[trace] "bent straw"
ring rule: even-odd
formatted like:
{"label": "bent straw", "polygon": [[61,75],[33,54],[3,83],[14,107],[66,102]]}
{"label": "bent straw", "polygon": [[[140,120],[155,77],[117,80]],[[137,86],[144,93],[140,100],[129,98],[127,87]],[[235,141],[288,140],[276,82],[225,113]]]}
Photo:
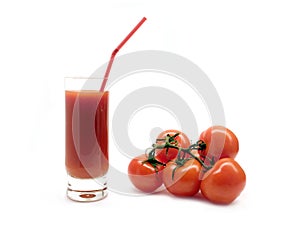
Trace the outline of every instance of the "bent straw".
{"label": "bent straw", "polygon": [[144,16],[142,19],[133,29],[124,39],[117,47],[112,53],[106,70],[102,84],[100,90],[100,92],[104,92],[105,87],[107,82],[112,65],[115,57],[118,52],[122,47],[131,37],[138,29],[146,20],[146,19]]}

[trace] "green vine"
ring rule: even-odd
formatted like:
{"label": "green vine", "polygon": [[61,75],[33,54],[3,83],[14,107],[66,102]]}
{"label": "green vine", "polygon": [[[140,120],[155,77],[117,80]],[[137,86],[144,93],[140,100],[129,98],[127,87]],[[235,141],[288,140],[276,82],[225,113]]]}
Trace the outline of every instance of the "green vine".
{"label": "green vine", "polygon": [[[178,150],[178,153],[175,162],[177,166],[174,169],[172,173],[172,178],[173,180],[176,169],[184,165],[188,160],[193,159],[197,160],[206,171],[212,168],[214,164],[214,158],[210,159],[203,157],[201,158],[193,154],[193,151],[201,151],[206,149],[206,145],[204,141],[200,140],[192,144],[187,148],[180,147],[176,138],[179,134],[178,132],[172,136],[167,134],[165,138],[157,139],[155,144],[153,144],[149,152],[146,152],[148,158],[142,163],[150,163],[155,169],[156,173],[158,173],[157,165],[166,166],[166,164],[159,161],[155,158],[156,152],[158,150],[166,149],[166,155],[170,148]],[[206,164],[203,159],[209,160],[209,165]]]}

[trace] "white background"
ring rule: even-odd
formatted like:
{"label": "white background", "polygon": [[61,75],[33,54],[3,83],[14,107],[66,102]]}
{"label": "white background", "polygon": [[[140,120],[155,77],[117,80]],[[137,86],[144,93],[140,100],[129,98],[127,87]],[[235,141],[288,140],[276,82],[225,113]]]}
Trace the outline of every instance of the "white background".
{"label": "white background", "polygon": [[[299,90],[296,85],[300,80],[300,3],[296,0],[229,0],[191,1],[161,0],[143,1],[138,0],[84,1],[0,1],[0,69],[1,89],[0,102],[1,114],[0,125],[1,150],[0,200],[1,242],[114,242],[118,241],[127,242],[245,242],[262,241],[299,242],[299,143]],[[237,158],[247,173],[247,186],[237,201],[230,206],[217,206],[203,201],[196,197],[192,199],[175,198],[166,194],[138,197],[125,196],[113,192],[103,201],[86,204],[71,202],[65,198],[66,178],[64,163],[64,76],[87,76],[108,60],[111,52],[119,42],[144,15],[149,19],[120,52],[120,55],[134,51],[153,49],[168,51],[184,56],[198,65],[210,78],[218,91],[224,106],[227,124],[240,138],[240,152]],[[149,142],[150,123],[141,125],[142,115],[137,114],[129,128],[130,137],[136,145],[144,148]],[[130,159],[118,154],[112,139],[110,146],[114,162],[119,159],[121,163],[127,165]],[[205,112],[203,120],[199,114],[199,130],[210,125]],[[163,118],[160,124],[155,122],[154,127],[168,128]],[[117,85],[114,90],[115,94],[122,91]]]}

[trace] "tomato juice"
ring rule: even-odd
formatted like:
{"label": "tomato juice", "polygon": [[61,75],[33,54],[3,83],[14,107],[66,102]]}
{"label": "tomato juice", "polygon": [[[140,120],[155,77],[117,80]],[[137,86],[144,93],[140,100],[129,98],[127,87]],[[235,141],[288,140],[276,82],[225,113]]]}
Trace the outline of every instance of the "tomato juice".
{"label": "tomato juice", "polygon": [[109,96],[109,91],[104,92],[88,90],[86,91],[81,90],[79,91],[65,91],[66,119],[66,140],[66,154],[65,161],[66,169],[69,175],[76,178],[94,178],[103,176],[107,173],[109,165],[108,154],[108,118]]}

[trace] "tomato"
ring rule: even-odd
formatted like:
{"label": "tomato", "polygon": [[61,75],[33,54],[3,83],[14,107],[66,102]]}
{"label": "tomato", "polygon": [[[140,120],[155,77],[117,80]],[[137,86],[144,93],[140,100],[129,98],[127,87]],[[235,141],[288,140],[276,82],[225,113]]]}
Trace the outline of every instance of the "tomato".
{"label": "tomato", "polygon": [[202,166],[200,164],[196,159],[191,159],[187,161],[182,166],[178,166],[173,160],[168,163],[163,171],[163,182],[167,190],[174,195],[179,196],[192,196],[199,192],[200,184],[200,175]]}
{"label": "tomato", "polygon": [[215,163],[214,167],[205,173],[202,179],[200,187],[201,192],[205,198],[212,202],[217,203],[224,204],[228,204],[235,200],[240,194],[244,188],[246,183],[246,177],[245,173],[241,167],[234,159],[230,158],[223,158]]}
{"label": "tomato", "polygon": [[200,156],[205,156],[211,159],[212,157],[216,161],[223,158],[235,158],[239,150],[239,143],[237,138],[235,134],[230,130],[222,126],[213,126],[201,133],[199,140],[205,141],[206,145],[206,149],[202,151],[199,151]]}
{"label": "tomato", "polygon": [[[186,134],[177,130],[167,130],[165,131],[164,131],[158,135],[156,143],[159,145],[166,143],[164,141],[160,141],[160,139],[165,139],[168,134],[171,136],[173,136],[178,133],[180,134],[174,138],[173,144],[177,143],[177,146],[184,148],[188,148],[190,145],[190,141]],[[174,148],[169,148],[168,151],[165,147],[164,149],[157,149],[156,152],[156,159],[163,163],[166,163],[172,160],[177,157],[178,151],[178,150]]]}
{"label": "tomato", "polygon": [[140,156],[133,158],[129,164],[128,169],[128,174],[129,178],[134,186],[141,191],[149,193],[154,191],[159,187],[162,185],[162,174],[163,166],[158,164],[157,166],[156,164],[157,172],[154,166],[151,163],[147,162],[143,162],[147,160],[147,159],[146,155],[140,155]]}

